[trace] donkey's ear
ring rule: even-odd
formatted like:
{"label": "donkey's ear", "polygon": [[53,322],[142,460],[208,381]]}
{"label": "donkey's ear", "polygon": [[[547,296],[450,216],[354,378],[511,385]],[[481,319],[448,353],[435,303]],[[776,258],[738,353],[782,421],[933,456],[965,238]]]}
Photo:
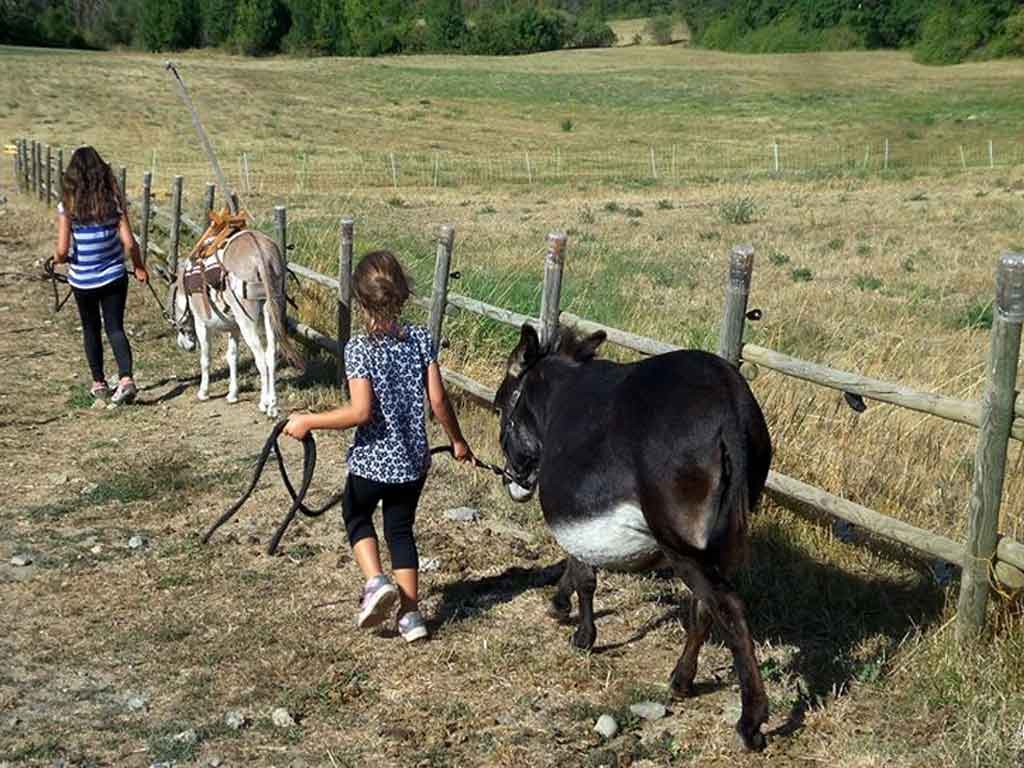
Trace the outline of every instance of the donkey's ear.
{"label": "donkey's ear", "polygon": [[533,326],[528,323],[524,323],[521,330],[521,336],[517,346],[510,356],[508,362],[508,376],[518,377],[531,365],[536,361],[540,353],[540,344],[538,335]]}
{"label": "donkey's ear", "polygon": [[605,342],[607,335],[605,331],[600,330],[580,340],[579,345],[575,351],[574,359],[580,362],[588,361],[594,358],[600,346]]}

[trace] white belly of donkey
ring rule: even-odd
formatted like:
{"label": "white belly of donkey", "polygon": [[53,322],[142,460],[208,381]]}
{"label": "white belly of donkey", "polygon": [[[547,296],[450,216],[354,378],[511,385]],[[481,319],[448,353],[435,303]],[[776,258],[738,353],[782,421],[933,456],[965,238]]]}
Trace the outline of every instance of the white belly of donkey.
{"label": "white belly of donkey", "polygon": [[559,545],[572,556],[592,566],[612,570],[633,570],[647,567],[660,557],[661,551],[648,526],[640,508],[634,504],[627,503],[618,505],[606,512],[584,520],[560,521],[550,528]]}

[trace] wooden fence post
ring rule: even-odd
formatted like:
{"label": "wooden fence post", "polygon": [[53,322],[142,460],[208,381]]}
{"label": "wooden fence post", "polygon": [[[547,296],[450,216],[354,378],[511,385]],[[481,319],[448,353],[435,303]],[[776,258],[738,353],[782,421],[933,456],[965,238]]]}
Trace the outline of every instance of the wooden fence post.
{"label": "wooden fence post", "polygon": [[38,146],[36,141],[32,139],[31,146],[31,192],[33,196],[38,195]]}
{"label": "wooden fence post", "polygon": [[337,382],[339,388],[348,393],[347,378],[344,359],[345,347],[351,336],[352,313],[351,304],[352,286],[351,282],[354,238],[354,222],[351,217],[341,218],[340,227],[339,268],[338,279],[339,285],[337,301],[337,333],[338,345]]}
{"label": "wooden fence post", "polygon": [[982,413],[975,459],[966,548],[958,604],[957,637],[962,644],[978,639],[984,627],[986,608],[998,539],[997,532],[1009,437],[1014,414],[1016,376],[1024,317],[1024,253],[1007,252],[1001,257],[998,268],[995,306],[991,336],[987,382],[981,403]]}
{"label": "wooden fence post", "polygon": [[287,305],[288,271],[287,267],[288,257],[287,220],[286,207],[282,205],[274,206],[273,217],[274,215],[275,236],[281,255],[282,265],[284,269],[284,295],[285,305]]}
{"label": "wooden fence post", "polygon": [[64,185],[63,175],[65,171],[63,147],[58,149],[57,158],[57,198],[59,202],[63,199]]}
{"label": "wooden fence post", "polygon": [[29,184],[28,153],[28,149],[27,140],[23,138],[20,141],[19,151],[20,165],[20,174],[19,182],[20,188],[23,193],[27,193]]}
{"label": "wooden fence post", "polygon": [[545,260],[540,317],[541,328],[540,339],[542,344],[546,344],[554,339],[558,328],[560,313],[560,301],[562,277],[567,237],[563,232],[551,232],[547,238],[547,249]]}
{"label": "wooden fence post", "polygon": [[454,239],[454,228],[449,225],[442,225],[439,230],[436,252],[435,268],[432,287],[429,327],[434,343],[436,354],[440,353],[442,338],[441,334],[444,315],[447,304],[447,295]]}
{"label": "wooden fence post", "polygon": [[144,173],[142,196],[141,203],[142,207],[140,229],[140,247],[141,257],[144,265],[148,262],[148,244],[150,224],[150,216],[151,206],[150,202],[152,173],[148,171]]}
{"label": "wooden fence post", "polygon": [[209,222],[209,216],[213,209],[215,204],[216,184],[214,183],[207,183],[204,201],[204,213],[203,217],[206,222]]}
{"label": "wooden fence post", "polygon": [[119,169],[119,184],[122,197],[126,206],[128,205],[127,174],[127,166],[121,165]]}
{"label": "wooden fence post", "polygon": [[167,267],[169,274],[172,278],[177,274],[177,268],[180,242],[183,177],[177,174],[173,179],[172,190],[171,215],[167,260]]}
{"label": "wooden fence post", "polygon": [[730,257],[729,271],[726,288],[725,305],[720,331],[718,346],[718,355],[734,365],[739,366],[742,347],[742,342],[754,257],[754,248],[749,245],[740,245],[733,248]]}
{"label": "wooden fence post", "polygon": [[44,162],[43,143],[39,142],[37,149],[38,183],[38,187],[37,190],[40,201],[45,201],[46,192],[45,187],[46,181],[44,167]]}
{"label": "wooden fence post", "polygon": [[20,193],[22,190],[21,157],[22,140],[18,138],[15,143],[15,153],[13,158],[14,166],[14,181],[16,191]]}
{"label": "wooden fence post", "polygon": [[46,150],[46,189],[45,196],[47,208],[52,205],[53,193],[53,155],[52,146],[47,143]]}

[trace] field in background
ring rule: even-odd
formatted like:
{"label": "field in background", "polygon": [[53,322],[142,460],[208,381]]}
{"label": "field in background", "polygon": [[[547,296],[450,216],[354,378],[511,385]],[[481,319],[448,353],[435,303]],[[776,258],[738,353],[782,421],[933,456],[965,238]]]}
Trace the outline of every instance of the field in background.
{"label": "field in background", "polygon": [[[997,62],[940,69],[918,68],[902,53],[860,53],[751,57],[694,51],[680,45],[555,53],[515,59],[419,57],[376,60],[255,60],[187,54],[179,60],[228,171],[237,180],[240,154],[245,151],[255,183],[242,187],[247,205],[267,224],[272,204],[288,204],[293,259],[331,274],[336,268],[338,217],[354,215],[358,252],[382,245],[401,254],[427,292],[437,224],[456,225],[455,291],[523,312],[536,312],[545,233],[555,228],[569,233],[564,308],[573,313],[668,341],[712,348],[720,315],[726,254],[733,243],[752,242],[757,249],[751,303],[766,315],[748,326],[750,340],[803,358],[957,397],[978,397],[983,379],[995,260],[1002,249],[1024,245],[1024,173],[1019,166],[923,173],[910,169],[828,172],[797,178],[749,177],[723,160],[719,172],[672,181],[639,172],[622,179],[568,173],[535,183],[477,178],[455,187],[435,182],[428,160],[436,154],[494,164],[535,158],[637,156],[656,146],[663,164],[667,147],[733,147],[733,154],[762,153],[774,142],[812,156],[825,145],[871,146],[917,144],[958,156],[957,147],[1016,146],[1024,107],[1017,93],[1024,63]],[[825,580],[823,613],[798,617],[815,626],[815,663],[827,668],[832,682],[857,681],[869,687],[862,706],[872,711],[883,687],[897,685],[896,709],[914,722],[936,721],[934,744],[906,736],[928,759],[965,764],[1009,764],[1023,712],[1015,676],[997,673],[1012,662],[1015,641],[1001,639],[989,669],[978,675],[962,667],[943,627],[950,614],[928,564],[887,547],[854,548],[772,509],[757,534],[773,553],[743,584],[748,601],[762,582],[772,582],[758,625],[771,631],[798,623],[767,566],[786,561],[778,553],[792,546],[860,585]],[[857,416],[834,394],[763,374],[752,385],[767,412],[778,449],[778,470],[934,531],[962,537],[974,454],[975,430],[876,405]],[[0,96],[0,135],[33,137],[67,146],[88,141],[129,170],[133,195],[144,168],[154,168],[162,200],[174,173],[185,174],[189,209],[194,212],[208,174],[185,112],[156,56],[0,50],[0,80],[21,84]],[[493,385],[514,335],[472,315],[448,318],[446,363]],[[906,641],[892,625],[871,624],[869,595],[920,606],[921,643]],[[1012,444],[1002,530],[1024,538],[1024,484],[1020,446]],[[407,151],[426,159],[421,182],[388,187],[388,157]],[[301,293],[305,319],[330,332],[333,299],[306,284]],[[900,753],[900,734],[888,730],[887,753],[859,746],[851,762],[879,766]],[[345,172],[348,153],[378,157],[383,183]],[[857,635],[829,667],[829,637]],[[877,718],[868,730],[888,728]]]}

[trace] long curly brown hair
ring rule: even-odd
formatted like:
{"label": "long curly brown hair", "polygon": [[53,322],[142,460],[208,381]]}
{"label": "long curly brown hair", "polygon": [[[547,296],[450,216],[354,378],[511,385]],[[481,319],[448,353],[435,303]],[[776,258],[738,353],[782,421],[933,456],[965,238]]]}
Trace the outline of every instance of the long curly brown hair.
{"label": "long curly brown hair", "polygon": [[63,177],[63,195],[62,200],[65,213],[76,223],[100,223],[117,219],[126,206],[123,195],[112,169],[92,146],[83,146],[74,151]]}
{"label": "long curly brown hair", "polygon": [[382,332],[398,320],[403,306],[412,294],[411,282],[398,260],[391,252],[385,250],[369,252],[360,260],[353,273],[353,284],[356,298],[368,317],[371,332]]}

